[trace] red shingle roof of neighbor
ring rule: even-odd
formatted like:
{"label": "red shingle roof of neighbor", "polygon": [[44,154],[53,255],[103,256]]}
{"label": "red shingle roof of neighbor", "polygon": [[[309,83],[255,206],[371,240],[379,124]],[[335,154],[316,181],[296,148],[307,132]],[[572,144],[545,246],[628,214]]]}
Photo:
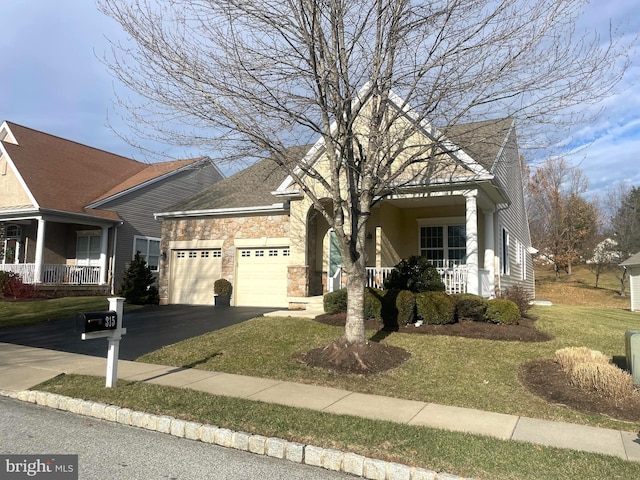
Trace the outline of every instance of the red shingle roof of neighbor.
{"label": "red shingle roof of neighbor", "polygon": [[119,219],[118,214],[113,211],[85,208],[93,202],[114,195],[192,163],[201,159],[184,160],[147,164],[16,124],[7,121],[7,123],[18,144],[2,141],[3,145],[40,208],[69,212],[87,214],[103,218]]}

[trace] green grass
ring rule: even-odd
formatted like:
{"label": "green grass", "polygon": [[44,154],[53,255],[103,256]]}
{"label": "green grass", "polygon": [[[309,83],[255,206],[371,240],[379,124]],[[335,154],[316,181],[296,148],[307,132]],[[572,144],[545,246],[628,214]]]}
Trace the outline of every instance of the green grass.
{"label": "green grass", "polygon": [[[624,355],[624,331],[640,328],[640,315],[628,311],[628,299],[617,298],[611,279],[604,279],[607,287],[595,289],[586,269],[575,269],[574,275],[537,282],[538,291],[555,295],[552,307],[534,307],[530,313],[538,318],[537,327],[555,336],[552,341],[541,343],[508,342],[392,333],[382,341],[409,350],[412,356],[403,366],[369,378],[356,375],[342,376],[325,370],[309,368],[296,360],[296,354],[330,343],[342,334],[342,329],[296,318],[259,318],[167,347],[142,357],[141,361],[317,384],[357,391],[532,417],[634,431],[640,429],[640,419],[634,424],[576,412],[558,405],[550,405],[527,391],[518,380],[518,368],[527,361],[550,358],[556,350],[568,346],[586,346],[616,358]],[[213,396],[206,393],[147,384],[121,381],[115,389],[104,389],[104,380],[96,377],[62,376],[35,388],[62,394],[159,414],[164,414],[228,428],[358,453],[363,455],[479,479],[640,478],[640,465],[612,457],[550,448],[523,443],[338,415],[244,400]],[[74,304],[71,314],[91,308]],[[0,318],[5,319],[5,302],[0,302]],[[377,332],[367,331],[369,338]]]}
{"label": "green grass", "polygon": [[624,479],[637,478],[640,474],[640,465],[609,456],[564,450],[512,441],[503,441],[492,438],[340,415],[335,415],[309,410],[213,395],[195,391],[134,382],[119,381],[117,388],[108,389],[101,378],[70,375],[58,377],[38,387],[38,389],[108,404],[215,425],[232,430],[277,437],[306,444],[352,452],[371,457],[478,479],[561,480],[572,478],[591,479]]}
{"label": "green grass", "polygon": [[4,300],[0,301],[0,328],[6,327],[26,325],[41,323],[69,318],[83,311],[93,311],[106,310],[108,307],[108,301],[106,296],[83,296],[81,297],[70,297],[50,299],[12,300]]}
{"label": "green grass", "polygon": [[[339,337],[344,329],[320,324],[307,319],[262,317],[175,344],[141,357],[140,361],[180,367],[187,367],[321,385],[361,392],[532,417],[628,430],[640,429],[640,418],[636,424],[616,421],[607,417],[580,413],[561,406],[551,405],[530,393],[518,380],[519,367],[525,362],[540,359],[552,358],[555,351],[568,346],[586,346],[612,356],[625,356],[624,334],[626,330],[640,328],[640,316],[622,309],[601,309],[558,305],[549,307],[534,307],[530,313],[539,317],[537,327],[555,336],[551,342],[533,343],[480,340],[443,336],[391,333],[383,341],[411,352],[411,358],[398,368],[372,377],[357,375],[339,375],[324,369],[310,368],[296,360],[295,355],[329,343]],[[367,331],[371,338],[376,331]]]}

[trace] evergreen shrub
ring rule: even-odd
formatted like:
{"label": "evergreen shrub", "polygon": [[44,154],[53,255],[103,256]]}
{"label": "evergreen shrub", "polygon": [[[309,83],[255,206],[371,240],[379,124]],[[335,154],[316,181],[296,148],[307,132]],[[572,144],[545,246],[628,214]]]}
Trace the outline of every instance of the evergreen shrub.
{"label": "evergreen shrub", "polygon": [[485,315],[486,321],[493,323],[506,324],[510,324],[514,325],[518,324],[520,317],[520,313],[517,305],[513,302],[509,300],[499,298],[488,300],[488,306]]}
{"label": "evergreen shrub", "polygon": [[454,299],[456,307],[456,312],[455,314],[457,321],[464,320],[481,321],[485,321],[484,317],[488,304],[488,300],[478,295],[463,293],[460,294],[453,294],[452,297]]}
{"label": "evergreen shrub", "polygon": [[416,295],[417,316],[423,320],[426,324],[448,324],[455,323],[455,302],[452,297],[443,292],[424,292]]}
{"label": "evergreen shrub", "polygon": [[141,256],[138,250],[129,266],[124,272],[122,284],[118,294],[125,298],[127,303],[143,305],[148,304],[159,304],[159,296],[153,275],[147,263]]}
{"label": "evergreen shrub", "polygon": [[326,313],[331,315],[339,313],[343,313],[347,311],[347,288],[343,288],[332,292],[330,292],[324,295],[323,300],[323,306]]}
{"label": "evergreen shrub", "polygon": [[385,280],[384,285],[386,290],[408,290],[414,293],[433,291],[445,292],[445,286],[441,279],[440,275],[436,268],[424,257],[420,256],[412,256],[398,263]]}

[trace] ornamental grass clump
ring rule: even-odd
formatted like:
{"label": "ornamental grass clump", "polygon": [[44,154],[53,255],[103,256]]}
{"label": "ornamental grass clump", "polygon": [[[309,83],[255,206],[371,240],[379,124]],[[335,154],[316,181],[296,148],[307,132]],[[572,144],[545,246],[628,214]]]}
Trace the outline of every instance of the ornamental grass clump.
{"label": "ornamental grass clump", "polygon": [[566,347],[555,352],[555,358],[565,372],[570,374],[575,366],[582,363],[592,363],[609,364],[610,362],[609,358],[600,351],[592,350],[586,347]]}
{"label": "ornamental grass clump", "polygon": [[623,400],[631,396],[634,392],[634,388],[632,376],[612,364],[606,364],[595,362],[587,362],[575,365],[571,373],[571,382],[575,385],[583,389],[595,392],[601,396],[613,399],[617,401]]}
{"label": "ornamental grass clump", "polygon": [[584,347],[568,347],[555,352],[555,358],[563,370],[568,374],[571,384],[588,391],[594,392],[603,397],[610,398],[617,402],[621,401],[633,395],[635,391],[631,375],[612,364],[609,358],[601,352]]}

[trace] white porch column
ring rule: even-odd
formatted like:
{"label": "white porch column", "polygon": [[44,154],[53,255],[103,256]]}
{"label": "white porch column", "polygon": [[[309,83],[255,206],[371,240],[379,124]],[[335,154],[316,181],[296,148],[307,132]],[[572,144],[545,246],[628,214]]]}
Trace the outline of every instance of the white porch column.
{"label": "white porch column", "polygon": [[[494,214],[494,210],[486,210],[488,211],[483,211],[485,219],[485,241],[484,262],[484,266],[483,268],[489,272],[489,284],[490,292],[488,292],[491,298],[495,298],[495,247]],[[486,292],[480,292],[484,294]]]}
{"label": "white porch column", "polygon": [[38,217],[38,223],[36,245],[35,257],[34,276],[34,283],[38,284],[43,282],[44,258],[45,236],[46,221],[42,217]]}
{"label": "white porch column", "polygon": [[479,280],[478,263],[479,259],[478,252],[478,237],[477,190],[473,190],[465,193],[466,207],[466,247],[467,285],[467,292],[473,294],[479,295]]}
{"label": "white porch column", "polygon": [[100,254],[100,284],[103,285],[107,283],[107,263],[108,241],[108,227],[102,227],[101,249]]}

